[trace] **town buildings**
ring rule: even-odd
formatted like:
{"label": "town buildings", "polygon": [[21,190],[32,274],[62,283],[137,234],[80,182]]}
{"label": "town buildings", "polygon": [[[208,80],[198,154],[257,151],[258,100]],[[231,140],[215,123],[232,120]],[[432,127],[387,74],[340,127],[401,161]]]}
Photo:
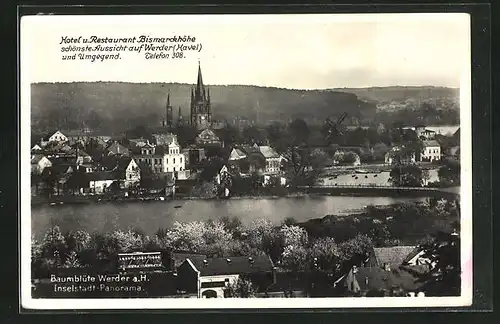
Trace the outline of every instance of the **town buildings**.
{"label": "town buildings", "polygon": [[187,259],[177,268],[178,287],[188,293],[195,293],[200,298],[220,298],[231,297],[229,286],[236,284],[239,278],[244,278],[250,281],[262,290],[272,285],[275,281],[275,271],[274,264],[268,256],[256,256],[250,257],[240,256],[242,257],[218,258],[201,259],[199,258]]}
{"label": "town buildings", "polygon": [[423,151],[420,156],[420,161],[425,162],[430,162],[437,161],[441,160],[441,147],[439,143],[435,140],[424,140],[423,143],[424,148]]}

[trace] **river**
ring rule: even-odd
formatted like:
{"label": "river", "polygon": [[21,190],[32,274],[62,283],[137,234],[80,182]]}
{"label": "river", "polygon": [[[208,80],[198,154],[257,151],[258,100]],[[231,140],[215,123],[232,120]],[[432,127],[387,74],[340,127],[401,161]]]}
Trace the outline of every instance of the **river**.
{"label": "river", "polygon": [[188,221],[216,219],[226,216],[239,218],[245,225],[256,219],[265,218],[279,225],[286,217],[291,217],[300,222],[316,218],[321,218],[328,214],[335,214],[339,215],[361,210],[368,205],[387,205],[400,202],[425,200],[427,198],[388,197],[310,196],[297,198],[257,199],[203,200],[190,200],[112,203],[103,203],[55,206],[41,205],[32,207],[31,225],[33,233],[39,240],[51,225],[59,225],[62,231],[80,230],[105,232],[117,229],[139,228],[147,235],[154,234],[158,228],[169,228],[174,221],[190,222]]}

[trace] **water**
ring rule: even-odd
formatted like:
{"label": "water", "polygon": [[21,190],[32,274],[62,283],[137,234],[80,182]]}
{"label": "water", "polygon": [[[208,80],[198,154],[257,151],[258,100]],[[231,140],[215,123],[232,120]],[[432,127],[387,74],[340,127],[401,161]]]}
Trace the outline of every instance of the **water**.
{"label": "water", "polygon": [[[325,185],[331,186],[336,185],[340,186],[345,185],[350,185],[355,186],[359,185],[366,186],[386,186],[390,185],[389,178],[390,180],[390,171],[382,171],[384,172],[376,173],[356,174],[357,179],[351,174],[342,174],[337,176],[337,178],[332,176],[323,178],[320,184]],[[428,182],[435,182],[439,180],[438,169],[432,169],[428,170],[429,177]]]}
{"label": "water", "polygon": [[33,206],[31,219],[32,227],[32,233],[38,238],[42,237],[46,230],[52,225],[59,225],[62,231],[77,230],[85,230],[90,232],[101,231],[105,232],[117,229],[139,228],[147,235],[154,234],[158,228],[169,228],[174,221],[188,222],[197,220],[204,221],[211,219],[218,219],[225,216],[238,217],[245,225],[256,219],[265,218],[278,225],[287,217],[291,217],[300,222],[316,218],[321,218],[328,214],[344,214],[363,209],[366,205],[387,205],[400,202],[425,200],[425,198],[391,197],[360,197],[316,196],[314,197],[267,199],[196,200],[113,203],[105,203],[78,205],[48,206]]}

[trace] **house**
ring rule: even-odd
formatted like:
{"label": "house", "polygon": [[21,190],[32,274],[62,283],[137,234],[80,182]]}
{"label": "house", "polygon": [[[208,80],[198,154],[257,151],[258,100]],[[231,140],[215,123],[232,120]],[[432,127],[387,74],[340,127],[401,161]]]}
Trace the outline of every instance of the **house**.
{"label": "house", "polygon": [[166,134],[154,134],[152,135],[155,141],[156,145],[161,146],[167,146],[174,141],[174,137],[178,137],[176,135],[169,133]]}
{"label": "house", "polygon": [[31,148],[31,152],[34,153],[41,152],[42,150],[42,148],[37,144],[36,144]]}
{"label": "house", "polygon": [[64,143],[68,141],[67,135],[66,137],[61,131],[56,131],[55,133],[51,135],[48,139],[48,142],[51,142]]}
{"label": "house", "polygon": [[247,158],[247,156],[243,150],[239,148],[233,148],[230,153],[229,159],[227,160],[232,161],[236,161],[241,160]]}
{"label": "house", "polygon": [[124,189],[125,188],[129,188],[138,186],[140,184],[141,176],[140,168],[139,167],[135,160],[129,157],[123,157],[118,160],[117,166],[113,170],[115,173],[117,178],[120,182],[120,188]]}
{"label": "house", "polygon": [[422,125],[420,125],[413,128],[413,129],[417,135],[417,137],[423,140],[432,140],[435,138],[436,132],[432,130],[428,129],[426,129],[426,127]]}
{"label": "house", "polygon": [[238,257],[201,259],[187,259],[181,264],[177,270],[178,285],[179,289],[191,293],[196,293],[199,298],[221,298],[228,297],[228,286],[237,282],[239,278],[244,278],[251,281],[261,290],[270,286],[274,283],[275,273],[275,269],[271,259],[267,256],[263,256],[247,257],[242,256]]}
{"label": "house", "polygon": [[127,156],[130,154],[129,149],[122,145],[116,141],[115,141],[109,145],[106,149],[106,150],[108,153],[108,155],[116,155]]}
{"label": "house", "polygon": [[415,163],[416,161],[416,155],[414,152],[408,153],[403,151],[407,150],[403,147],[399,146],[394,146],[385,154],[384,159],[385,163],[391,165],[397,163],[398,161],[403,164],[408,164]]}
{"label": "house", "polygon": [[90,188],[90,193],[97,194],[102,194],[108,191],[112,186],[118,179],[115,173],[107,171],[98,171],[96,172],[86,173],[86,177],[88,182],[88,188]]}
{"label": "house", "polygon": [[420,161],[423,161],[428,162],[437,161],[441,160],[441,147],[439,143],[435,140],[424,140],[423,143],[424,149],[420,156]]}
{"label": "house", "polygon": [[89,144],[92,140],[100,144],[104,144],[108,142],[112,137],[107,134],[89,130],[91,129],[85,129],[81,130],[72,130],[64,131],[68,139],[68,142],[72,145],[76,143]]}
{"label": "house", "polygon": [[207,255],[203,254],[194,253],[186,251],[170,251],[169,255],[170,265],[170,270],[175,271],[188,259],[195,260],[195,263],[199,263],[207,259]]}
{"label": "house", "polygon": [[175,135],[170,137],[171,142],[166,146],[158,146],[147,141],[145,144],[140,147],[140,154],[134,154],[134,158],[141,164],[149,166],[152,172],[157,174],[166,173],[174,173],[177,179],[187,179],[190,175],[189,170],[186,170],[186,159],[177,140]]}
{"label": "house", "polygon": [[335,295],[342,296],[378,297],[389,296],[422,296],[421,288],[425,285],[418,277],[407,271],[398,268],[387,270],[377,267],[361,267],[353,266],[348,273],[344,275],[335,281]]}
{"label": "house", "polygon": [[44,169],[52,166],[52,162],[45,156],[40,154],[36,154],[32,156],[31,161],[31,173],[34,174],[40,175],[42,174]]}
{"label": "house", "polygon": [[196,145],[202,147],[208,147],[213,146],[218,147],[222,147],[223,145],[222,141],[220,139],[213,130],[209,128],[205,128],[196,136],[195,141]]}
{"label": "house", "polygon": [[82,150],[77,150],[76,153],[76,164],[87,164],[92,163],[93,159],[92,158],[89,154]]}
{"label": "house", "polygon": [[274,174],[278,174],[280,172],[281,168],[281,161],[282,161],[281,157],[272,147],[268,146],[260,146],[254,143],[254,147],[258,149],[264,158],[265,160],[265,166],[264,173],[268,175]]}
{"label": "house", "polygon": [[416,247],[414,246],[395,246],[393,247],[373,248],[370,253],[368,259],[367,266],[372,267],[377,267],[387,269],[392,269],[400,267],[404,262],[409,255],[415,251]]}

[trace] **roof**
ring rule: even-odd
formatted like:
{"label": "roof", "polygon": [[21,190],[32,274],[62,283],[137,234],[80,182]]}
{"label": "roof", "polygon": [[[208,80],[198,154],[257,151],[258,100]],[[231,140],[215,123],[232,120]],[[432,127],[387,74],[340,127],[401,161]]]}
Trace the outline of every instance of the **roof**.
{"label": "roof", "polygon": [[99,171],[95,172],[89,173],[86,175],[89,181],[98,181],[115,180],[117,179],[116,175],[112,172],[106,171]]}
{"label": "roof", "polygon": [[177,136],[169,133],[170,134],[153,134],[152,136],[155,138],[157,146],[158,145],[169,145],[175,140]]}
{"label": "roof", "polygon": [[116,142],[113,142],[107,149],[108,151],[114,154],[128,154],[129,150],[124,146]]}
{"label": "roof", "polygon": [[170,256],[174,264],[174,268],[176,268],[180,266],[185,260],[189,258],[193,263],[193,260],[198,260],[197,263],[201,262],[202,263],[207,257],[206,255],[187,252],[171,252]]}
{"label": "roof", "polygon": [[242,159],[246,157],[246,155],[241,149],[237,148],[233,148],[230,155],[230,159],[233,160],[237,160]]}
{"label": "roof", "polygon": [[40,154],[34,154],[31,159],[31,164],[37,164],[41,159],[45,157],[44,155]]}
{"label": "roof", "polygon": [[399,267],[410,253],[411,253],[415,250],[415,246],[393,246],[395,247],[374,248],[373,250],[377,266],[382,267],[385,263],[393,267]]}
{"label": "roof", "polygon": [[440,147],[440,144],[435,140],[425,140],[427,141],[423,141],[423,145],[426,147]]}
{"label": "roof", "polygon": [[268,146],[260,146],[258,147],[263,156],[267,159],[270,158],[279,158],[279,155],[272,147]]}
{"label": "roof", "polygon": [[241,257],[219,258],[215,258],[205,259],[206,263],[198,258],[189,259],[194,266],[199,271],[201,276],[205,276],[229,274],[246,274],[268,272],[272,271],[274,266],[271,260],[268,256],[256,256],[254,257]]}
{"label": "roof", "polygon": [[[387,290],[389,291],[393,288],[401,288],[407,291],[411,291],[418,290],[423,283],[416,277],[404,270],[396,269],[389,271],[376,267],[362,267],[357,269],[357,272],[354,276],[358,284],[361,291],[380,290]],[[348,275],[345,275],[339,282],[340,287],[346,287]]]}

